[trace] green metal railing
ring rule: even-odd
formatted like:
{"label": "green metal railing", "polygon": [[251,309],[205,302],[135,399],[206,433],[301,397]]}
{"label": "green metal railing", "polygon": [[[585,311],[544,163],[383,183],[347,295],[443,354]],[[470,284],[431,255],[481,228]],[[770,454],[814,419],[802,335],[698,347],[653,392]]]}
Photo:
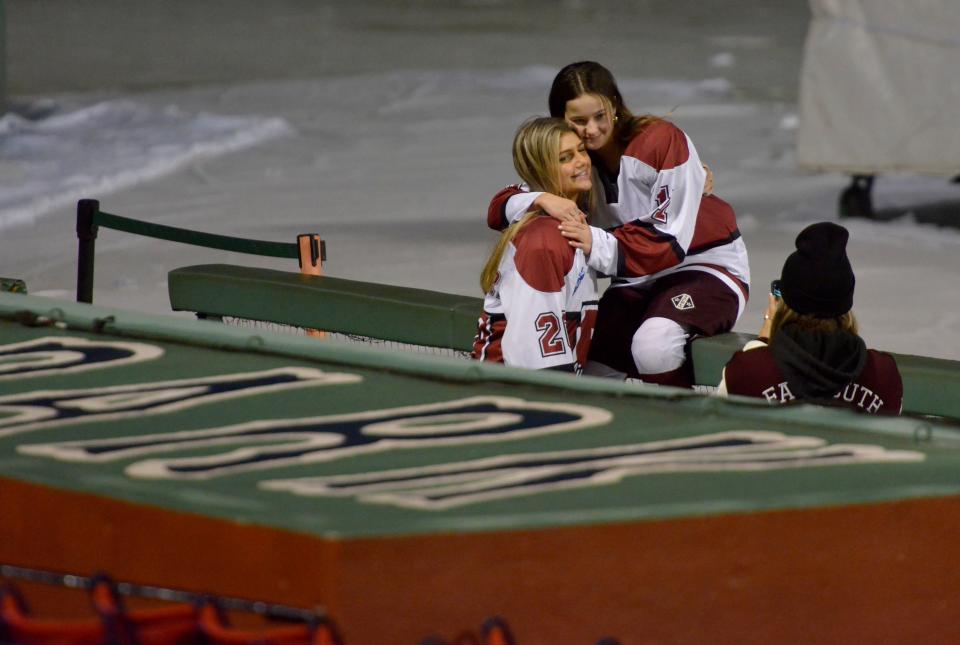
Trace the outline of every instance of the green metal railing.
{"label": "green metal railing", "polygon": [[[152,223],[112,214],[101,211],[99,201],[90,198],[78,201],[76,227],[78,242],[77,301],[92,304],[94,279],[95,247],[99,226],[138,235],[209,248],[254,255],[301,260],[301,235],[296,243],[282,243],[219,235]],[[310,260],[313,264],[326,259],[325,242],[316,243],[317,236],[307,235],[311,239]]]}

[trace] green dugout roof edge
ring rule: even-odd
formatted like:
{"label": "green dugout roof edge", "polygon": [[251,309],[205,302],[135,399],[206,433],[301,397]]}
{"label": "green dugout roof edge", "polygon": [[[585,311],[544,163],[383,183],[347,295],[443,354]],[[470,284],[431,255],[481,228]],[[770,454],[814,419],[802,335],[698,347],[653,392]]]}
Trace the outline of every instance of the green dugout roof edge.
{"label": "green dugout roof edge", "polygon": [[526,370],[496,364],[439,356],[415,354],[265,330],[253,331],[216,322],[146,314],[27,295],[0,293],[0,319],[17,320],[30,324],[47,324],[82,331],[203,346],[213,348],[384,370],[412,376],[466,383],[492,382],[533,386],[640,399],[665,400],[696,407],[713,414],[730,414],[758,419],[773,417],[782,422],[794,419],[799,423],[848,428],[852,430],[915,438],[919,441],[928,441],[941,432],[954,439],[960,439],[955,428],[932,420],[903,417],[879,417],[810,405],[772,407],[764,401],[742,397],[718,397],[676,388],[617,382],[606,379],[575,376],[561,372]]}
{"label": "green dugout roof edge", "polygon": [[[422,355],[171,316],[157,316],[17,294],[0,294],[0,341],[14,349],[39,339],[78,341],[77,347],[129,343],[157,356],[128,366],[74,373],[51,367],[48,376],[1,380],[8,434],[0,433],[0,453],[5,477],[132,502],[334,538],[528,529],[818,507],[957,495],[960,432],[947,424],[905,417],[871,417],[843,410],[804,405],[775,407],[757,399],[721,398],[689,391],[513,368],[449,357]],[[188,396],[208,383],[240,383],[276,372],[310,375],[285,389],[202,399],[168,410],[166,397],[150,403],[153,385],[169,390],[161,396]],[[232,446],[248,446],[247,429],[281,439],[265,443],[267,461],[233,465]],[[287,436],[301,429],[309,439],[341,437],[348,443],[310,444],[302,450],[319,458],[283,461]],[[433,415],[453,417],[482,419],[481,425],[463,431]],[[234,437],[235,443],[190,447],[192,437]],[[85,417],[49,417],[15,418],[31,407],[39,414],[84,411]],[[143,402],[125,413],[126,394],[113,398],[116,391],[145,393]],[[193,478],[189,460],[223,463]],[[409,478],[419,483],[408,493],[390,487]],[[365,493],[367,481],[374,481],[388,493]],[[447,492],[446,473],[454,473],[456,493]],[[505,470],[521,477],[500,485]]]}

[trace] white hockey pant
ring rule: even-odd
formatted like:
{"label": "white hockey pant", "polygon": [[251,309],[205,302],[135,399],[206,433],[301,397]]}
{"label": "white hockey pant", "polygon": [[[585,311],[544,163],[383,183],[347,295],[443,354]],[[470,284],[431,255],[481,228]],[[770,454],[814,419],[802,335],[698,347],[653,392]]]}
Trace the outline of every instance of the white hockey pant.
{"label": "white hockey pant", "polygon": [[633,335],[631,346],[632,357],[639,374],[660,374],[678,369],[685,362],[685,347],[688,336],[684,328],[675,321],[661,317],[653,317],[644,321]]}

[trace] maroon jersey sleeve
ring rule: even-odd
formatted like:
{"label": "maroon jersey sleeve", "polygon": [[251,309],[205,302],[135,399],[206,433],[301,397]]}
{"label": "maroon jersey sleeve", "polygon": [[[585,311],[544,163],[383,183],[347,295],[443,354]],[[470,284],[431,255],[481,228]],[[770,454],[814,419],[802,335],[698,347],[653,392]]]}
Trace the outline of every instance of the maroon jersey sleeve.
{"label": "maroon jersey sleeve", "polygon": [[714,195],[704,195],[700,204],[697,224],[692,241],[688,250],[688,254],[693,255],[732,242],[740,237],[734,209],[729,203]]}
{"label": "maroon jersey sleeve", "polygon": [[662,233],[650,224],[639,221],[632,221],[610,232],[616,238],[619,250],[616,275],[622,277],[638,277],[654,274],[677,265],[686,257],[683,250],[672,236]]}
{"label": "maroon jersey sleeve", "polygon": [[507,221],[505,210],[508,200],[513,196],[525,192],[517,185],[511,185],[498,192],[492,199],[488,208],[487,219],[488,227],[492,229],[500,231],[506,228],[511,223]]}

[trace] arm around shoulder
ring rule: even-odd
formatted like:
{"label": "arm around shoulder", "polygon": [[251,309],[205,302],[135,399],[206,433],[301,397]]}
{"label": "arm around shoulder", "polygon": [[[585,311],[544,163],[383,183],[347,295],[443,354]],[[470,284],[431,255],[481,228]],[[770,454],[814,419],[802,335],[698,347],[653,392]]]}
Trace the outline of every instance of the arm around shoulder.
{"label": "arm around shoulder", "polygon": [[523,184],[510,185],[499,191],[492,199],[488,207],[487,220],[488,227],[495,230],[502,230],[506,228],[512,223],[520,219],[532,206],[534,202],[542,193],[536,192],[529,192]]}

